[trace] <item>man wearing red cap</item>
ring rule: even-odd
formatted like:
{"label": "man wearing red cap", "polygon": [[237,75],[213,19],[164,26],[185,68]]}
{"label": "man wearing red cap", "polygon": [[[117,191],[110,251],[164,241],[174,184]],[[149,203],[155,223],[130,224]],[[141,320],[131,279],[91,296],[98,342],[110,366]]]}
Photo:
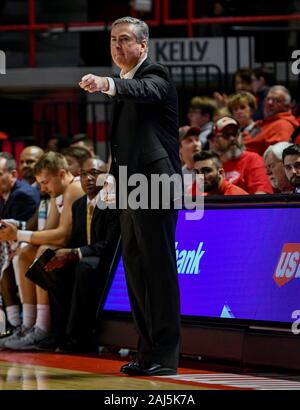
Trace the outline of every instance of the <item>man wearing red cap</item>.
{"label": "man wearing red cap", "polygon": [[268,179],[263,160],[257,153],[245,151],[240,130],[239,123],[232,117],[226,116],[221,118],[214,124],[212,136],[210,140],[210,149],[218,154],[221,159],[225,173],[225,178],[230,182],[240,187],[250,194],[269,194],[273,193],[272,187]]}

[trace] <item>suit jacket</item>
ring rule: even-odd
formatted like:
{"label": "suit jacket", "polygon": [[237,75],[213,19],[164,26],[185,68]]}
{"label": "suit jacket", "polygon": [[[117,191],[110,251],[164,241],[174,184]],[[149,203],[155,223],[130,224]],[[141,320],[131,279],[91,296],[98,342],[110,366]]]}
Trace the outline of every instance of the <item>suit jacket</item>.
{"label": "suit jacket", "polygon": [[17,180],[10,193],[9,197],[5,203],[0,204],[0,216],[2,219],[9,218],[13,218],[17,220],[27,221],[35,212],[39,204],[40,198],[40,194],[38,190],[30,185],[26,181]]}
{"label": "suit jacket", "polygon": [[[163,172],[168,174],[177,173],[181,174],[181,167],[179,157],[178,126],[178,102],[176,88],[170,79],[168,69],[159,64],[154,64],[148,57],[138,69],[133,79],[127,79],[114,78],[116,90],[113,107],[113,116],[111,128],[112,171],[116,178],[118,174],[118,166],[125,164],[128,168],[128,176],[134,173],[148,174],[152,172],[157,173]],[[156,170],[151,170],[151,164],[160,159],[169,157],[172,169]]]}
{"label": "suit jacket", "polygon": [[72,210],[72,230],[68,245],[72,248],[80,248],[82,256],[99,256],[101,259],[101,266],[110,265],[120,236],[119,219],[117,211],[109,209],[100,209],[96,206],[93,214],[91,226],[91,245],[87,245],[86,221],[87,209],[87,196],[85,195],[73,203]]}

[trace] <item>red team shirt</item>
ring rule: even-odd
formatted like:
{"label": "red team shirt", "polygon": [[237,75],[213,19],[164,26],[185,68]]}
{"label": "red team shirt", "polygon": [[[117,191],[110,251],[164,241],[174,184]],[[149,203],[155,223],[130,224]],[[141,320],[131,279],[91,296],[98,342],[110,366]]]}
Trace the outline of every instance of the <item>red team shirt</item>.
{"label": "red team shirt", "polygon": [[258,191],[262,191],[268,193],[273,193],[273,190],[268,178],[262,157],[256,153],[252,152],[244,151],[239,159],[230,161],[223,163],[223,167],[225,171],[225,176],[228,181],[238,186],[243,189],[250,194],[253,194]]}

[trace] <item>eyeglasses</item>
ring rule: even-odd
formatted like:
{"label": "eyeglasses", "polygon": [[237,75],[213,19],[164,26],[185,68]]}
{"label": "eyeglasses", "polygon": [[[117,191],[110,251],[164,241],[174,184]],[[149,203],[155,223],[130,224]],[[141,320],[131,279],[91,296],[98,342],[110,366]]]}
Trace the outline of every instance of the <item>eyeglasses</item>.
{"label": "eyeglasses", "polygon": [[300,161],[297,161],[299,162],[295,162],[294,164],[288,164],[284,165],[285,170],[288,171],[295,170],[296,172],[300,171]]}
{"label": "eyeglasses", "polygon": [[266,97],[266,101],[268,102],[272,101],[272,102],[277,104],[284,103],[285,103],[284,99],[280,98],[270,97]]}
{"label": "eyeglasses", "polygon": [[84,171],[81,171],[80,176],[80,177],[85,178],[89,176],[94,177],[92,178],[96,178],[101,174],[105,174],[105,172],[103,171],[98,170],[94,169],[90,170]]}

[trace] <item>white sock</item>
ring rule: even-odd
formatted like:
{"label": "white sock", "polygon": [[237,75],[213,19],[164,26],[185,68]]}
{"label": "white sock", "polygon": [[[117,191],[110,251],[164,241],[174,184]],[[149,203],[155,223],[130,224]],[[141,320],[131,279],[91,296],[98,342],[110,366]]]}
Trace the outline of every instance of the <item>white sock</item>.
{"label": "white sock", "polygon": [[50,306],[47,304],[37,304],[37,308],[36,327],[37,327],[45,331],[45,332],[49,332],[50,330]]}
{"label": "white sock", "polygon": [[20,309],[19,305],[6,306],[7,318],[9,322],[12,326],[17,326],[21,324]]}
{"label": "white sock", "polygon": [[36,305],[34,304],[30,304],[24,303],[23,306],[23,324],[25,328],[29,329],[33,327],[35,323],[36,319]]}

